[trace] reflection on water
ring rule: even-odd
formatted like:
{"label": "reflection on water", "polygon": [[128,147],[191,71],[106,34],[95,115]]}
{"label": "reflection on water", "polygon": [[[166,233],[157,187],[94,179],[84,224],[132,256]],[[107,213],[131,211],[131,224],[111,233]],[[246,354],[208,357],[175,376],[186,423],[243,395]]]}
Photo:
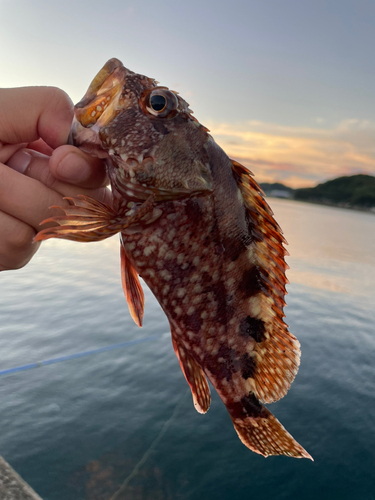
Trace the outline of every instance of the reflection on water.
{"label": "reflection on water", "polygon": [[374,396],[375,356],[375,215],[283,200],[269,199],[270,203],[289,243],[288,303],[286,320],[302,344],[302,362],[299,374],[287,396],[269,408],[312,455],[316,462],[276,457],[265,459],[250,452],[239,442],[224,406],[214,393],[210,411],[203,416],[196,413],[170,342],[167,321],[158,304],[146,289],[145,325],[140,331],[130,319],[121,288],[119,265],[119,245],[116,237],[98,244],[78,244],[60,241],[48,241],[31,264],[21,271],[1,274],[0,321],[1,369],[91,349],[155,334],[161,335],[157,340],[0,378],[0,452],[45,500],[199,499],[290,498],[317,499],[375,499],[375,400]]}

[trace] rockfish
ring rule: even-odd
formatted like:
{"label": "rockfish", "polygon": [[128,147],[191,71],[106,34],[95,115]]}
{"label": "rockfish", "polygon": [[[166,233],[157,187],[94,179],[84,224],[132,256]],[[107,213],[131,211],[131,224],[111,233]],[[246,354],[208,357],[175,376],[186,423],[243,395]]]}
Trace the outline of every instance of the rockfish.
{"label": "rockfish", "polygon": [[263,404],[277,401],[286,394],[298,370],[300,359],[299,341],[288,330],[283,313],[286,280],[285,243],[282,233],[250,172],[245,167],[229,158],[192,114],[188,104],[176,93],[152,79],[126,69],[119,60],[111,58],[97,74],[84,97],[75,107],[75,116],[69,141],[84,151],[105,160],[113,194],[113,208],[85,196],[69,199],[72,206],[62,209],[66,214],[51,218],[60,225],[41,231],[36,237],[37,241],[55,237],[78,241],[97,241],[120,232],[122,282],[130,313],[137,325],[142,326],[144,297],[138,275],[142,277],[157,299],[169,320],[174,349],[192,393],[195,408],[201,413],[207,412],[211,399],[207,379],[212,383],[226,407],[241,441],[254,452],[264,455],[286,455],[299,458],[311,458]]}

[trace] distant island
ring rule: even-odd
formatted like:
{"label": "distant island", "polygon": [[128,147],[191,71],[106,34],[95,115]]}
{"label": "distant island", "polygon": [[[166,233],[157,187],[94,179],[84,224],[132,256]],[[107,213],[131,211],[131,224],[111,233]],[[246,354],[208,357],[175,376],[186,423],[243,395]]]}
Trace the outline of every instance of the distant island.
{"label": "distant island", "polygon": [[305,188],[293,189],[281,183],[260,183],[260,186],[267,196],[292,199],[296,200],[335,206],[365,210],[370,210],[375,212],[375,177],[369,175],[360,174],[356,175],[340,177],[320,184],[312,188]]}

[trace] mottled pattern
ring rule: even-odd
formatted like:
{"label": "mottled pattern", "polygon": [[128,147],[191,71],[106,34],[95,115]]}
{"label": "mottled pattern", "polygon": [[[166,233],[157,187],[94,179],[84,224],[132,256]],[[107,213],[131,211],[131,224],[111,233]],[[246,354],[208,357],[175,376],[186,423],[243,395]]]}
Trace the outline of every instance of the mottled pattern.
{"label": "mottled pattern", "polygon": [[[265,456],[277,454],[311,458],[262,404],[278,400],[285,395],[298,370],[300,353],[298,341],[288,330],[283,320],[285,285],[284,239],[258,186],[244,167],[228,158],[209,135],[207,130],[194,119],[186,101],[164,87],[158,87],[155,81],[127,70],[117,59],[108,62],[94,80],[86,95],[76,107],[76,116],[71,135],[73,142],[86,151],[106,159],[114,200],[114,210],[106,209],[85,198],[85,203],[73,199],[75,208],[65,210],[66,215],[56,219],[62,227],[41,232],[38,239],[56,236],[81,241],[100,239],[115,232],[121,231],[123,284],[131,314],[138,325],[142,324],[144,298],[137,275],[144,279],[161,305],[170,322],[173,346],[193,395],[194,405],[199,412],[205,413],[211,404],[207,376],[226,406],[242,442],[252,450]],[[153,109],[150,95],[157,95],[159,104],[165,102],[165,108]]]}

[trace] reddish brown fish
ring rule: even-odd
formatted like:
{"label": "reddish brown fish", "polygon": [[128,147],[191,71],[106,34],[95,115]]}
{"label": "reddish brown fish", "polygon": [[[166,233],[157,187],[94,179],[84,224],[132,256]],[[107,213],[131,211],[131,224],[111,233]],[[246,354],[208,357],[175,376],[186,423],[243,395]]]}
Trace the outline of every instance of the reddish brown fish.
{"label": "reddish brown fish", "polygon": [[286,280],[283,241],[281,231],[250,172],[243,166],[229,158],[192,114],[186,102],[176,93],[158,85],[156,81],[128,70],[116,59],[111,59],[96,76],[83,99],[75,107],[75,117],[71,133],[72,143],[91,154],[105,159],[113,193],[113,209],[85,196],[71,199],[71,207],[64,208],[65,216],[51,218],[61,226],[41,231],[36,237],[37,241],[55,237],[79,241],[96,241],[120,232],[123,287],[132,317],[138,325],[142,324],[144,298],[138,275],[148,284],[169,319],[173,346],[193,396],[194,404],[198,412],[205,413],[210,405],[210,392],[206,377],[210,380],[226,406],[241,441],[254,452],[264,455],[282,455],[311,458],[262,403],[272,403],[285,395],[298,370],[300,353],[298,340],[288,331],[283,312]]}

